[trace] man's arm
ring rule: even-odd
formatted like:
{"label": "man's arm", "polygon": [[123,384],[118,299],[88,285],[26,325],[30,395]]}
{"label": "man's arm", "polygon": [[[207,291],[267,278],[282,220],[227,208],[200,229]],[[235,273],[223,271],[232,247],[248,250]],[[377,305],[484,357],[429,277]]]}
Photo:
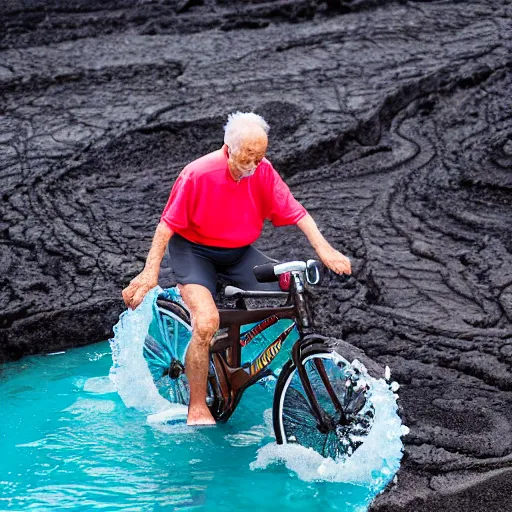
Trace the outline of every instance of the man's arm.
{"label": "man's arm", "polygon": [[135,309],[142,301],[147,292],[158,284],[158,277],[162,260],[168,243],[174,232],[169,228],[165,222],[160,222],[156,229],[143,271],[130,282],[129,286],[122,291],[122,295],[125,303],[130,309]]}
{"label": "man's arm", "polygon": [[297,226],[301,229],[308,239],[310,243],[323,263],[331,270],[339,274],[343,273],[347,274],[351,274],[351,265],[349,259],[331,246],[323,236],[319,230],[315,222],[311,216],[308,214],[297,222]]}

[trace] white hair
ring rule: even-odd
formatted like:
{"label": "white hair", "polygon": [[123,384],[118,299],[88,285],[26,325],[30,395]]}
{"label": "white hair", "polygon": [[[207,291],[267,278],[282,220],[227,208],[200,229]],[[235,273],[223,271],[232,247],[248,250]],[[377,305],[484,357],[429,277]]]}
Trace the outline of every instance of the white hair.
{"label": "white hair", "polygon": [[260,135],[262,131],[267,135],[270,128],[266,121],[260,116],[252,112],[242,112],[238,111],[233,113],[229,114],[227,123],[224,127],[225,133],[224,138],[224,142],[230,149],[235,151],[239,149],[242,141]]}

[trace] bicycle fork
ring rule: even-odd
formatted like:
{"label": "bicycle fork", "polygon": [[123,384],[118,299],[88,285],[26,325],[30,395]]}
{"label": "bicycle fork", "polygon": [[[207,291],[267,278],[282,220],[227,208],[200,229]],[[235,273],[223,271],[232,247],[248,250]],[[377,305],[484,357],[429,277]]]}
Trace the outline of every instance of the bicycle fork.
{"label": "bicycle fork", "polygon": [[[302,350],[303,346],[299,340],[292,348],[292,359],[298,373],[300,380],[309,402],[312,411],[317,421],[317,428],[322,433],[326,433],[335,428],[336,424],[333,424],[333,419],[329,417],[318,403],[305,368],[301,361]],[[323,364],[319,359],[315,359],[314,364],[333,404],[340,417],[340,421],[343,425],[346,421],[346,416],[342,406],[336,395],[331,385]]]}

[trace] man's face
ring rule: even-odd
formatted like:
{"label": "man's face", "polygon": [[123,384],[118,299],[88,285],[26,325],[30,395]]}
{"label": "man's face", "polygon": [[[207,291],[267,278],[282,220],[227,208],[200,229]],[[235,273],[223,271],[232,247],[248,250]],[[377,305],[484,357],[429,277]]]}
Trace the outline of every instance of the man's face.
{"label": "man's face", "polygon": [[229,152],[231,165],[230,166],[233,175],[235,179],[240,179],[252,175],[261,161],[264,157],[267,148],[268,140],[266,136],[261,135],[261,136],[243,141],[239,149]]}

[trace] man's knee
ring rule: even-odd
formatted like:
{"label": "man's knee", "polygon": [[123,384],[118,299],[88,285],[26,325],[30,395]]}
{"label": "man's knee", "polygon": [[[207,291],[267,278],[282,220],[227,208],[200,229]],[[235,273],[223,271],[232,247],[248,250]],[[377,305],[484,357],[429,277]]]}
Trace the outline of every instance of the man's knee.
{"label": "man's knee", "polygon": [[212,311],[204,314],[200,314],[194,319],[193,324],[193,331],[198,340],[202,343],[207,344],[211,341],[211,339],[218,329],[219,327],[219,315],[217,311]]}
{"label": "man's knee", "polygon": [[208,344],[215,333],[218,329],[219,325],[219,314],[211,293],[207,288],[201,285],[193,284],[180,285],[180,292],[191,313],[193,331],[195,339],[200,343]]}

